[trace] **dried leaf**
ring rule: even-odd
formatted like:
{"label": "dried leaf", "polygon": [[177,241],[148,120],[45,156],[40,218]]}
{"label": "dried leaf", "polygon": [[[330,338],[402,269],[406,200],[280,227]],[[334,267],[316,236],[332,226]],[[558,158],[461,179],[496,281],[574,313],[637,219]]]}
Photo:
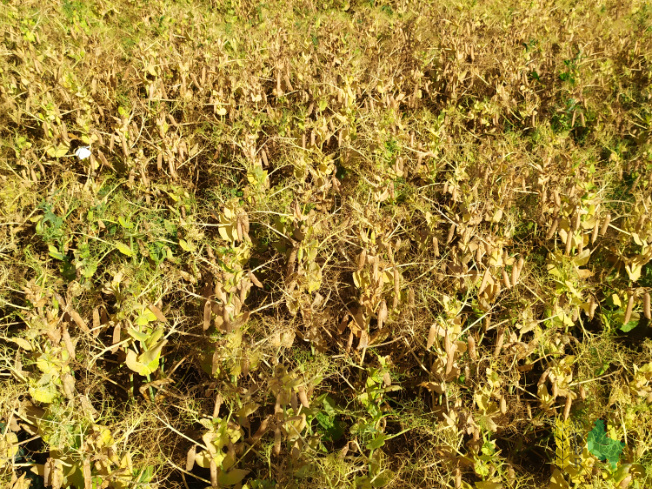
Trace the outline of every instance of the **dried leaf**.
{"label": "dried leaf", "polygon": [[369,343],[369,336],[367,332],[365,330],[361,330],[360,335],[360,340],[357,349],[359,350],[363,349],[367,347]]}
{"label": "dried leaf", "polygon": [[165,316],[159,308],[155,305],[150,303],[147,308],[155,315],[157,320],[165,323],[167,320]]}

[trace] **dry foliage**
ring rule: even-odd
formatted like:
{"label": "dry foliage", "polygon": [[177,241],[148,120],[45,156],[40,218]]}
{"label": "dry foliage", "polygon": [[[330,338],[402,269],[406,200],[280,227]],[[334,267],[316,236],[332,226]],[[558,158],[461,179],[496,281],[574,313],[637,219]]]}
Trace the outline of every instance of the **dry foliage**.
{"label": "dry foliage", "polygon": [[[652,335],[650,305],[652,282],[652,84],[652,8],[648,2],[498,2],[327,1],[258,2],[252,1],[4,0],[0,8],[0,480],[6,487],[103,488],[287,487],[622,488],[650,488],[652,477]],[[615,467],[599,459],[586,437],[599,418],[624,447]]]}

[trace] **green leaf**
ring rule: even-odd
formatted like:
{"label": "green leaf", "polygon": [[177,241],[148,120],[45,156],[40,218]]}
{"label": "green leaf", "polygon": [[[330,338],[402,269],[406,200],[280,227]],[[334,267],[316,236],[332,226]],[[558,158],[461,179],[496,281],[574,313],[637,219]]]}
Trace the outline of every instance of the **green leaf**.
{"label": "green leaf", "polygon": [[382,470],[382,472],[375,476],[371,483],[372,487],[376,488],[380,488],[385,486],[389,484],[395,477],[394,472],[388,469]]}
{"label": "green leaf", "polygon": [[132,223],[129,221],[125,220],[123,216],[118,217],[118,221],[122,227],[126,228],[124,229],[129,229],[133,228],[133,223]]}
{"label": "green leaf", "polygon": [[132,249],[127,245],[123,243],[118,242],[114,244],[118,250],[119,251],[123,254],[129,257],[130,257],[134,256],[134,253]]}
{"label": "green leaf", "polygon": [[336,441],[344,435],[345,427],[343,423],[335,416],[321,412],[316,414],[315,418],[319,425],[318,431],[319,431],[323,434],[326,441]]}
{"label": "green leaf", "polygon": [[127,332],[130,336],[136,340],[141,342],[141,343],[145,344],[146,342],[150,337],[151,336],[147,333],[141,332],[136,330],[132,328],[127,328]]}
{"label": "green leaf", "polygon": [[590,453],[596,456],[599,460],[603,461],[607,460],[611,466],[612,469],[615,469],[625,444],[607,437],[605,430],[604,420],[597,420],[592,431],[588,434],[588,449]]}
{"label": "green leaf", "polygon": [[[629,322],[620,326],[620,330],[626,333],[636,328],[640,320],[640,316],[638,312],[634,312],[631,314],[631,318]],[[621,323],[624,319],[624,311],[620,311],[615,315]]]}
{"label": "green leaf", "polygon": [[387,435],[383,434],[379,434],[374,437],[374,439],[367,444],[366,447],[369,450],[374,450],[382,447],[385,443],[385,441],[388,437]]}
{"label": "green leaf", "polygon": [[65,256],[58,250],[58,248],[52,245],[48,245],[49,254],[50,256],[58,260],[64,260]]}
{"label": "green leaf", "polygon": [[138,476],[137,475],[136,481],[140,483],[145,483],[150,482],[153,476],[154,472],[154,468],[152,466],[148,466],[142,470]]}
{"label": "green leaf", "polygon": [[157,319],[153,312],[146,308],[139,316],[135,321],[136,324],[140,326],[146,326],[149,322],[153,322],[157,320]]}

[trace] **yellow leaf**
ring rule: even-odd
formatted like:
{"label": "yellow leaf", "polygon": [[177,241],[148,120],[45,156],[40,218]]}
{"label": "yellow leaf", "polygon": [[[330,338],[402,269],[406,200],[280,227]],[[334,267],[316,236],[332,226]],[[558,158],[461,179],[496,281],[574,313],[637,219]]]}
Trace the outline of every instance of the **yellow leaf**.
{"label": "yellow leaf", "polygon": [[588,261],[590,257],[591,253],[589,249],[585,248],[580,254],[573,258],[573,263],[577,266],[584,266]]}
{"label": "yellow leaf", "polygon": [[29,388],[29,392],[33,400],[42,403],[48,404],[53,402],[58,396],[58,391],[54,385],[50,381],[48,383]]}
{"label": "yellow leaf", "polygon": [[15,343],[21,348],[25,350],[30,351],[33,349],[31,344],[25,339],[20,337],[13,337],[15,338],[10,338],[11,341]]}
{"label": "yellow leaf", "polygon": [[186,241],[182,239],[179,239],[179,244],[184,251],[189,252],[194,252],[196,249],[195,245]]}
{"label": "yellow leaf", "polygon": [[635,282],[639,279],[641,275],[642,269],[641,265],[632,263],[634,264],[628,265],[625,266],[626,270],[630,280],[633,282]]}
{"label": "yellow leaf", "polygon": [[234,469],[226,473],[223,472],[219,474],[218,478],[218,482],[220,486],[231,486],[236,484],[240,482],[249,472],[248,470],[240,469]]}
{"label": "yellow leaf", "polygon": [[135,351],[129,349],[125,362],[128,368],[140,375],[145,376],[149,375],[158,369],[161,351],[167,342],[167,340],[162,340],[162,341],[149,350],[138,356]]}
{"label": "yellow leaf", "polygon": [[220,225],[218,229],[220,235],[224,240],[232,242],[236,241],[235,230],[233,225]]}
{"label": "yellow leaf", "polygon": [[199,466],[203,468],[209,468],[210,466],[210,462],[212,458],[210,454],[205,450],[204,450],[199,453],[196,454],[195,459],[195,463]]}
{"label": "yellow leaf", "polygon": [[68,146],[63,143],[61,143],[56,147],[50,147],[46,152],[50,157],[55,158],[60,158],[66,155],[68,151]]}
{"label": "yellow leaf", "polygon": [[547,489],[570,489],[570,485],[564,478],[560,470],[555,467]]}
{"label": "yellow leaf", "polygon": [[4,467],[3,466],[3,462],[7,462],[15,456],[18,451],[18,440],[17,435],[13,432],[9,431],[4,435],[0,434],[0,468]]}
{"label": "yellow leaf", "polygon": [[356,287],[360,288],[361,280],[361,273],[359,272],[354,272],[353,275],[353,280]]}
{"label": "yellow leaf", "polygon": [[490,482],[487,481],[483,482],[475,482],[476,489],[503,489],[503,485],[501,483],[495,482]]}

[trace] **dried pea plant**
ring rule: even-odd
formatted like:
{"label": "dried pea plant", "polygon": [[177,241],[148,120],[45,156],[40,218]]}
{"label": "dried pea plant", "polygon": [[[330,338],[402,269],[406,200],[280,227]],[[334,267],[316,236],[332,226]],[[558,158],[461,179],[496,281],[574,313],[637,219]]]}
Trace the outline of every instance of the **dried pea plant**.
{"label": "dried pea plant", "polygon": [[255,2],[251,0],[216,2],[99,0],[49,2],[6,0],[0,7],[0,482],[8,488],[306,488],[443,487],[489,489],[542,486],[551,489],[597,487],[642,489],[651,485],[652,337],[650,295],[652,280],[651,8],[646,2],[453,2],[437,4],[400,0]]}

